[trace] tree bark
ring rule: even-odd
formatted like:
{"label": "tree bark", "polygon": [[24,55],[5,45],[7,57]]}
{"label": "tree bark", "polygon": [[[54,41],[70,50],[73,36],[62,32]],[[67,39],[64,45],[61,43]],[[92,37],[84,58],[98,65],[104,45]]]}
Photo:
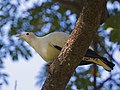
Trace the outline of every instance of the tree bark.
{"label": "tree bark", "polygon": [[106,5],[106,1],[104,0],[84,0],[84,6],[80,16],[73,31],[67,41],[61,52],[57,58],[50,64],[49,69],[48,75],[46,80],[42,88],[42,90],[65,90],[67,84],[74,71],[81,61],[87,50],[100,24],[102,18],[101,17],[105,8],[104,8]]}

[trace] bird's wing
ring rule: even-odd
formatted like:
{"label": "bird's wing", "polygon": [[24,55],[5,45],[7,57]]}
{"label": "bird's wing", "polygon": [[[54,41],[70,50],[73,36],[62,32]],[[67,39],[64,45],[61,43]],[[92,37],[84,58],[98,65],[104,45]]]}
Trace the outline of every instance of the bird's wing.
{"label": "bird's wing", "polygon": [[49,33],[48,40],[49,44],[53,46],[58,50],[61,51],[62,48],[67,40],[67,39],[69,35],[68,35],[63,32],[55,32],[50,34]]}
{"label": "bird's wing", "polygon": [[52,45],[58,50],[61,51],[62,49],[63,48],[56,45]]}

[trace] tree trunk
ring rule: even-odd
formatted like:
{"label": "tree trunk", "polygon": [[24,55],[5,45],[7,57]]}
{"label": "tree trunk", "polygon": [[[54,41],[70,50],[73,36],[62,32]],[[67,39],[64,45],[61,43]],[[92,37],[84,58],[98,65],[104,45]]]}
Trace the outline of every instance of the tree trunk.
{"label": "tree trunk", "polygon": [[65,90],[67,84],[74,71],[81,61],[87,50],[100,24],[102,18],[101,17],[106,6],[106,1],[104,0],[84,0],[84,4],[83,9],[78,20],[74,29],[67,41],[61,52],[57,58],[55,58],[51,65],[50,63],[48,75],[46,80],[42,88],[42,90]]}

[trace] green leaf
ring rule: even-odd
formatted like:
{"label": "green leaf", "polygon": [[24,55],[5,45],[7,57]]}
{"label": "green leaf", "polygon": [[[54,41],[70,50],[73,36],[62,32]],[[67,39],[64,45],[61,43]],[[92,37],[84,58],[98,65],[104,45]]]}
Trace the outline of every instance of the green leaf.
{"label": "green leaf", "polygon": [[119,36],[120,32],[120,29],[115,29],[111,31],[110,37],[110,41],[115,42],[116,42],[120,43],[120,34]]}
{"label": "green leaf", "polygon": [[108,18],[105,23],[105,27],[104,25],[105,29],[106,29],[110,27],[117,29],[120,29],[120,12],[116,14],[115,15]]}

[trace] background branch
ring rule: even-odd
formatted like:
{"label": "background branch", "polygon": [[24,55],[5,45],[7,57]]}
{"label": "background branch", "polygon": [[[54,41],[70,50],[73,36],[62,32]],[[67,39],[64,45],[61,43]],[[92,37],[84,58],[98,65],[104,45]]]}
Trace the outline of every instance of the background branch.
{"label": "background branch", "polygon": [[[97,47],[98,43],[99,40],[98,39],[98,34],[96,32],[95,37],[93,40],[93,44],[95,52],[98,53],[98,48],[97,50],[98,45]],[[94,68],[94,74],[93,72],[94,82],[94,90],[97,90],[96,82],[97,80],[96,81],[97,75],[96,77],[97,72],[97,68],[98,68],[96,64],[93,64]]]}
{"label": "background branch", "polygon": [[14,90],[17,90],[17,80],[15,80]]}
{"label": "background branch", "polygon": [[97,88],[99,90],[101,90],[102,86],[103,88],[104,83],[110,80],[111,78],[111,76],[110,76],[100,84]]}
{"label": "background branch", "polygon": [[[100,90],[101,90],[101,89],[106,82],[110,80],[114,81],[111,76],[119,75],[119,73],[116,73],[112,74],[101,83],[99,84],[101,85],[97,86],[97,89]],[[116,83],[119,87],[120,84],[118,84],[115,82],[113,83]]]}

